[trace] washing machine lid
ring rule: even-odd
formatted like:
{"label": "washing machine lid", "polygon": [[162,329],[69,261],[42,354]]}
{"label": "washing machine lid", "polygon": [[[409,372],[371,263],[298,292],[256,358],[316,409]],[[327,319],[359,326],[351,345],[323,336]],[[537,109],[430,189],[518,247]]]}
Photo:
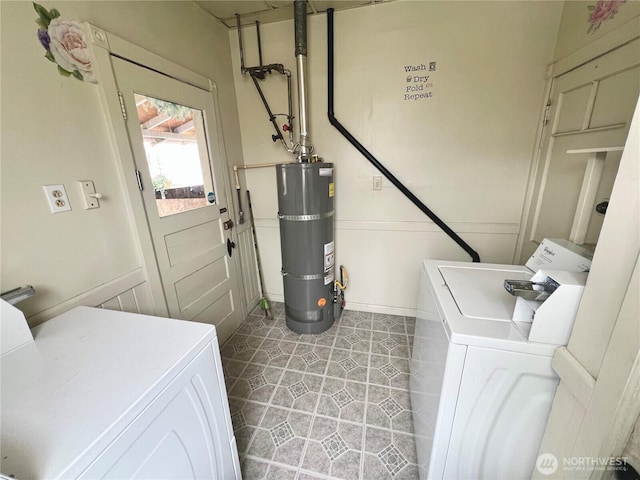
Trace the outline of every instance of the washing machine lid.
{"label": "washing machine lid", "polygon": [[451,261],[426,260],[423,265],[425,273],[429,279],[430,289],[448,339],[451,343],[551,357],[558,346],[529,341],[525,333],[512,321],[515,299],[503,289],[504,279],[530,279],[534,273],[525,266]]}
{"label": "washing machine lid", "polygon": [[504,279],[521,280],[530,280],[533,273],[525,267],[517,266],[511,268],[489,267],[443,266],[438,268],[463,316],[471,318],[505,321],[511,321],[516,301],[516,297],[509,294],[504,287]]}

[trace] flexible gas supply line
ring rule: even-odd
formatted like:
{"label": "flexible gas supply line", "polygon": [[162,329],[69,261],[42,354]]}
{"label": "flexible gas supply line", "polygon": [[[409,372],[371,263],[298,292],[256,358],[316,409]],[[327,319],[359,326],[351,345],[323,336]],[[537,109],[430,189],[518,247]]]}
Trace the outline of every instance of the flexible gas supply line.
{"label": "flexible gas supply line", "polygon": [[347,272],[344,266],[340,265],[341,276],[341,280],[336,280],[334,281],[334,285],[338,288],[343,291],[346,290],[348,282],[348,277]]}

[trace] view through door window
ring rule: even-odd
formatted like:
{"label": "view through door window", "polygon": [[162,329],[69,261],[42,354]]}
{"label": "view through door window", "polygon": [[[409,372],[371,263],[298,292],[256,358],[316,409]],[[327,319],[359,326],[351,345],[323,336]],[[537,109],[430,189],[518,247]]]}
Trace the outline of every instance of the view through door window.
{"label": "view through door window", "polygon": [[155,193],[158,215],[162,217],[200,208],[215,203],[215,194],[206,142],[203,116],[200,110],[147,96],[135,94],[136,107],[146,154],[147,164]]}

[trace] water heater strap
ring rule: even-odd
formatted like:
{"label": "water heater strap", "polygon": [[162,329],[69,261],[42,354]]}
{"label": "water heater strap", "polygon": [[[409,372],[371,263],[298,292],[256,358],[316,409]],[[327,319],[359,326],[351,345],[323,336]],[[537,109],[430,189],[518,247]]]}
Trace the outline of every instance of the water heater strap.
{"label": "water heater strap", "polygon": [[326,275],[322,274],[318,274],[300,275],[296,275],[286,272],[283,270],[281,270],[281,274],[283,277],[286,276],[293,279],[298,280],[313,280],[324,279]]}
{"label": "water heater strap", "polygon": [[322,219],[334,216],[336,210],[333,210],[328,212],[316,214],[308,215],[287,215],[278,213],[278,218],[282,220],[295,221],[308,221]]}

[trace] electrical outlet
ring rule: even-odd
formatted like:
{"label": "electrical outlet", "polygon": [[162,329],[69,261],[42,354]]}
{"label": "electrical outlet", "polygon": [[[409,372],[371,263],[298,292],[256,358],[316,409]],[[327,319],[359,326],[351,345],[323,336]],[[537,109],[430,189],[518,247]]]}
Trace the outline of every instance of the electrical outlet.
{"label": "electrical outlet", "polygon": [[381,190],[382,188],[382,177],[380,176],[374,176],[373,179],[373,190]]}
{"label": "electrical outlet", "polygon": [[64,185],[45,185],[43,188],[52,214],[53,213],[59,213],[71,210],[71,208]]}

